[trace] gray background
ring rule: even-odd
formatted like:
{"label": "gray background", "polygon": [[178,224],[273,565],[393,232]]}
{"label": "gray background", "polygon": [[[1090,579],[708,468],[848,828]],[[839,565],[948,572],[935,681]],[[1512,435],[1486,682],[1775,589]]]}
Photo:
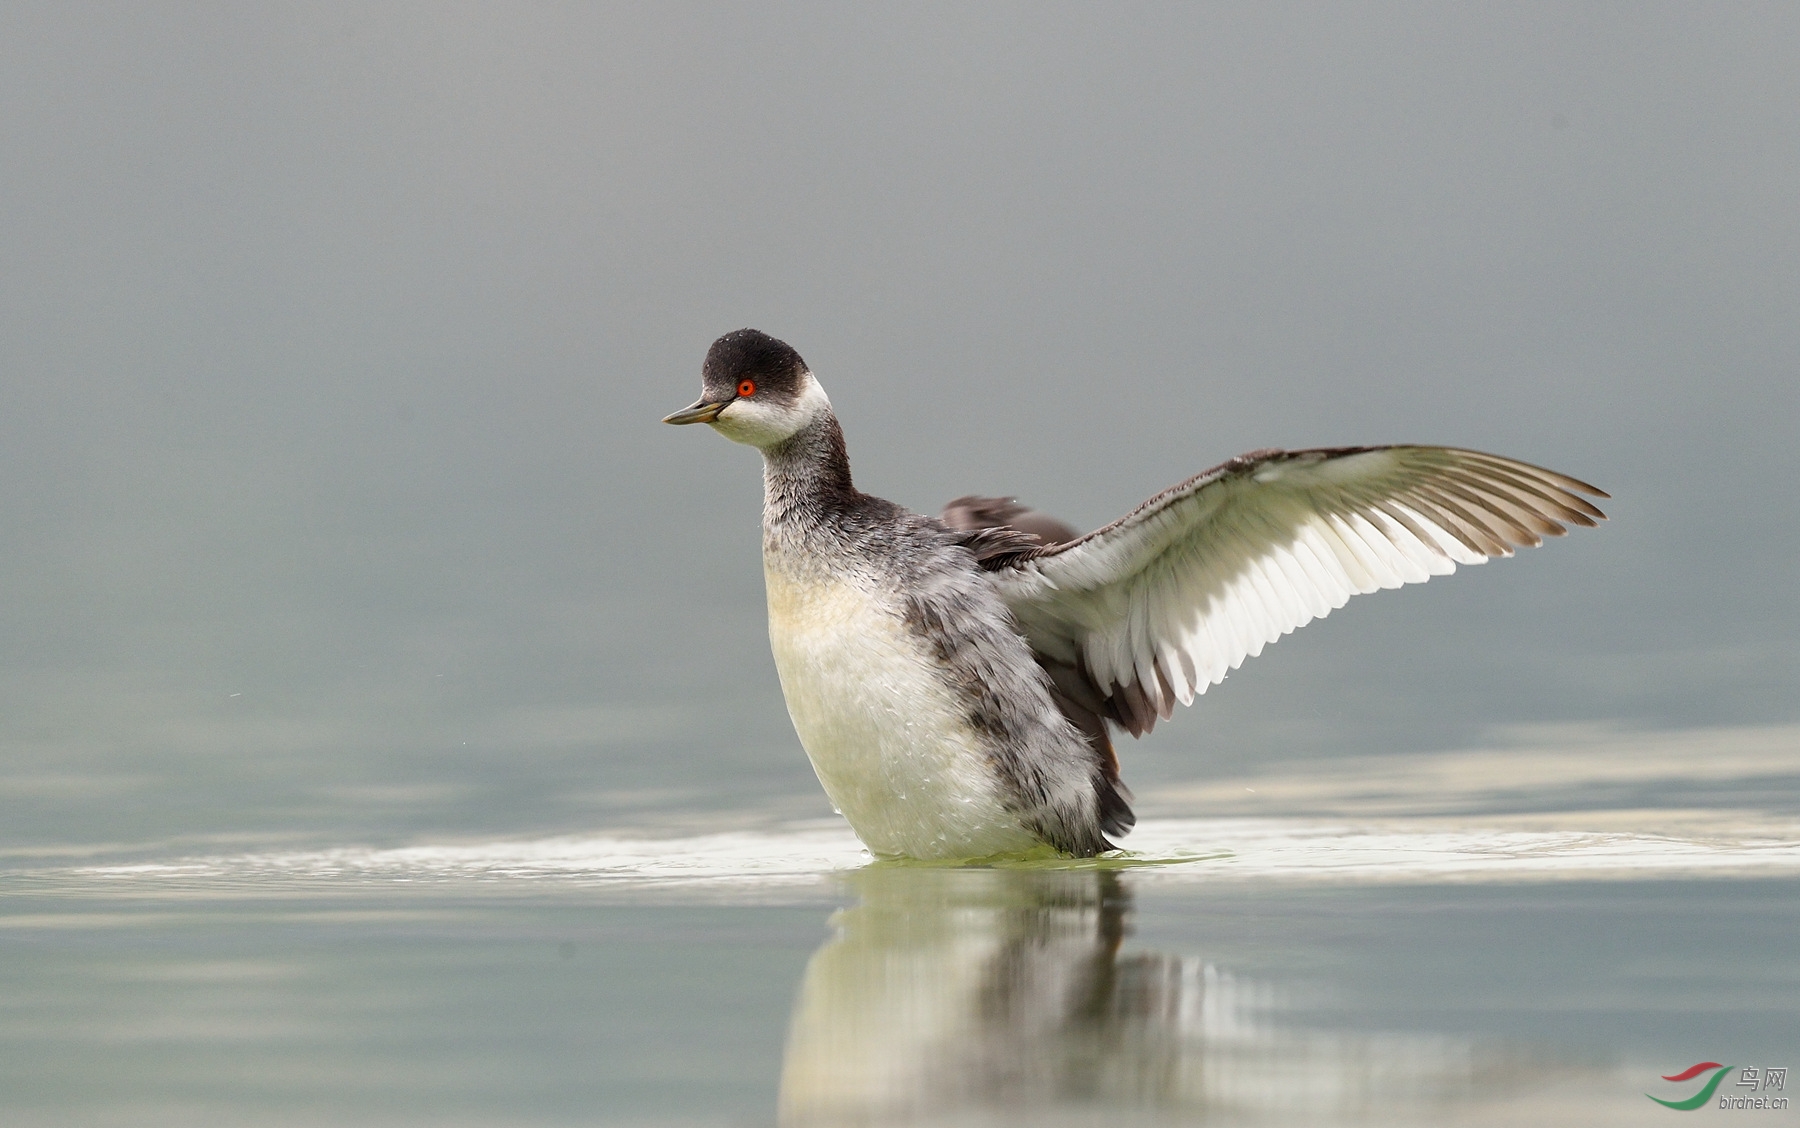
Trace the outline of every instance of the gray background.
{"label": "gray background", "polygon": [[1230,454],[1258,447],[1425,440],[1494,450],[1568,471],[1613,491],[1610,526],[1427,587],[1361,601],[1275,647],[1125,757],[1139,786],[1286,759],[1459,747],[1513,725],[1576,721],[1653,728],[1800,720],[1793,448],[1800,415],[1800,15],[1786,5],[1255,5],[963,6],[5,5],[0,22],[0,844],[16,851],[281,838],[382,840],[720,820],[720,811],[826,812],[786,720],[763,635],[754,454],[655,419],[692,399],[705,346],[720,332],[751,324],[793,342],[833,394],[862,487],[927,511],[965,491],[1012,493],[1088,527]]}

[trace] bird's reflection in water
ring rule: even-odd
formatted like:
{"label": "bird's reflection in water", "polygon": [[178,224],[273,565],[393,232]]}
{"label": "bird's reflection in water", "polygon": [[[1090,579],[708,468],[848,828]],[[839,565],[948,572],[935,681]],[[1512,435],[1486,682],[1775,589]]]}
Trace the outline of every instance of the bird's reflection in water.
{"label": "bird's reflection in water", "polygon": [[833,918],[837,933],[810,960],[792,1018],[780,1088],[780,1118],[784,1126],[907,1123],[1055,1123],[1104,1113],[1108,1123],[1189,1120],[1196,1112],[1305,1123],[1312,1116],[1404,1120],[1408,1111],[1438,1120],[1544,1080],[1548,1059],[1452,1038],[1313,1030],[1279,1024],[1273,991],[1230,975],[1195,956],[1121,950],[1132,913],[1128,879],[1118,873],[873,867],[851,878],[862,901]]}

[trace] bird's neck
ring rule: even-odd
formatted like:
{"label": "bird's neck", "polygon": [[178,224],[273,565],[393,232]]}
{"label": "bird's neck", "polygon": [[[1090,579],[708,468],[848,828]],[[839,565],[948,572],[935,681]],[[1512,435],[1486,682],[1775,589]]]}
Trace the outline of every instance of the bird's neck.
{"label": "bird's neck", "polygon": [[779,443],[764,449],[765,489],[764,527],[768,528],[814,526],[858,496],[852,482],[844,436],[838,423],[828,410]]}

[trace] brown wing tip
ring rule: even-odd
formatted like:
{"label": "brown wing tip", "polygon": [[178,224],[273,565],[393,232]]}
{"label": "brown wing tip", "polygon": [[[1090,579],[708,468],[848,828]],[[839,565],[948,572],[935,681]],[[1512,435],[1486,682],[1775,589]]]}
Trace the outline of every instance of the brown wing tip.
{"label": "brown wing tip", "polygon": [[1612,495],[1592,484],[1557,471],[1531,463],[1485,452],[1468,450],[1460,453],[1474,456],[1478,459],[1504,466],[1523,467],[1570,491],[1610,500]]}
{"label": "brown wing tip", "polygon": [[1580,480],[1571,478],[1567,480],[1569,485],[1580,492],[1596,497],[1609,500],[1613,498],[1611,494],[1597,487]]}

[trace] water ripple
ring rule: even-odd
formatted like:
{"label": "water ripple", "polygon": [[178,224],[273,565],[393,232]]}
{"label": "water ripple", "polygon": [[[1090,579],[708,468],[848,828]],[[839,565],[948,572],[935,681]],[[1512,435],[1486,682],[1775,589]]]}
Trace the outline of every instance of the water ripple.
{"label": "water ripple", "polygon": [[[1131,849],[1098,864],[1140,867],[1146,879],[1175,882],[1265,880],[1336,883],[1609,879],[1715,874],[1785,876],[1800,873],[1800,834],[1771,834],[1765,825],[1743,834],[1717,827],[1686,835],[1446,824],[1431,820],[1366,821],[1235,818],[1146,820],[1131,837]],[[760,888],[818,885],[836,875],[877,863],[841,822],[812,822],[769,829],[671,838],[600,835],[375,849],[350,847],[308,851],[248,853],[39,871],[37,877],[90,882],[406,882],[550,880],[639,887],[725,885]],[[1096,862],[1028,860],[982,864],[1093,867]]]}

